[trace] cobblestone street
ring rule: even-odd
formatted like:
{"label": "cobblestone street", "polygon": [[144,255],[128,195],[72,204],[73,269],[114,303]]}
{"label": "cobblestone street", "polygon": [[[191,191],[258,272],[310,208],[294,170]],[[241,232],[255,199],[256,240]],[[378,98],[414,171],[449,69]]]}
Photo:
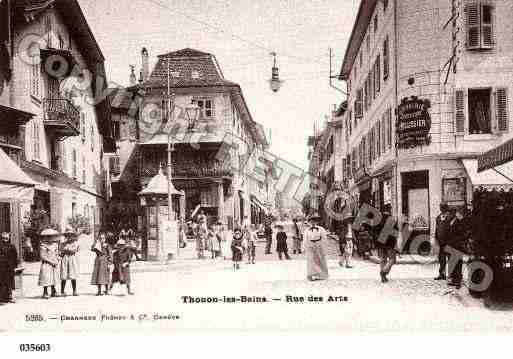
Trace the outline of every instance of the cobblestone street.
{"label": "cobblestone street", "polygon": [[[41,300],[41,289],[37,285],[37,269],[28,272],[24,279],[26,297],[19,299],[17,304],[0,306],[1,330],[120,330],[119,320],[125,321],[122,328],[129,330],[142,328],[173,330],[205,328],[228,329],[240,328],[253,329],[325,329],[378,331],[429,331],[452,330],[468,331],[507,330],[513,329],[513,314],[509,312],[494,312],[484,308],[479,301],[470,298],[463,287],[459,292],[449,289],[444,282],[437,282],[432,279],[436,271],[435,265],[398,265],[394,267],[388,284],[382,284],[378,278],[378,266],[373,263],[356,260],[352,269],[340,268],[335,258],[329,260],[330,279],[322,282],[306,282],[306,264],[303,258],[294,257],[289,261],[278,261],[273,254],[253,265],[243,263],[239,271],[233,271],[230,260],[218,259],[181,259],[166,265],[139,262],[133,265],[134,296],[127,296],[125,288],[115,287],[111,296],[95,297],[96,288],[90,285],[89,267],[84,267],[79,283],[80,296]],[[217,298],[218,303],[183,303],[183,296],[212,301]],[[41,314],[45,321],[26,321],[29,314]],[[95,316],[95,320],[70,320],[66,317]],[[89,252],[82,252],[82,258],[85,263],[91,259]],[[102,315],[115,315],[114,320],[101,320]],[[322,296],[323,301],[309,301]],[[177,315],[180,319],[168,319]],[[233,296],[235,302],[229,303]]]}

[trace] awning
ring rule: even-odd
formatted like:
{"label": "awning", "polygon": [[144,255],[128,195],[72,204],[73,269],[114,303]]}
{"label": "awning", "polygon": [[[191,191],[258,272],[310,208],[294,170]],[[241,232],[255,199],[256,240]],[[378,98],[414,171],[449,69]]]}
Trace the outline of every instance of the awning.
{"label": "awning", "polygon": [[168,195],[168,187],[172,195],[184,196],[186,194],[182,191],[178,191],[172,183],[168,184],[168,180],[166,176],[162,173],[162,168],[160,168],[158,174],[152,178],[146,187],[138,194],[139,196],[158,195]]}
{"label": "awning", "polygon": [[22,125],[31,120],[35,115],[31,113],[27,112],[14,108],[6,106],[0,105],[0,114],[2,117],[0,123],[1,126],[7,124],[6,120],[16,125]]}
{"label": "awning", "polygon": [[470,159],[466,160],[462,160],[469,177],[474,187],[483,187],[487,189],[500,188],[508,189],[513,187],[513,163],[504,164],[499,166],[496,166],[495,169],[489,169],[479,172],[478,171],[478,159]]}
{"label": "awning", "polygon": [[480,172],[504,164],[513,160],[513,139],[512,139],[493,149],[485,153],[478,157],[478,172]]}
{"label": "awning", "polygon": [[29,201],[33,200],[35,182],[26,174],[22,171],[16,163],[0,148],[0,198],[10,198]]}

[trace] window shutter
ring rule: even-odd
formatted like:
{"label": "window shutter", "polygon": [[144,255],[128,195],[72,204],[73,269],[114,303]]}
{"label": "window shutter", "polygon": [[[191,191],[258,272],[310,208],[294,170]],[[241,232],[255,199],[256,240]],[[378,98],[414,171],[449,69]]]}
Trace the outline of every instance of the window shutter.
{"label": "window shutter", "polygon": [[498,88],[496,91],[495,98],[496,120],[497,126],[499,132],[507,132],[509,126],[508,105],[508,99],[507,88]]}
{"label": "window shutter", "polygon": [[393,135],[392,116],[392,111],[390,107],[387,111],[387,123],[388,149],[392,149]]}
{"label": "window shutter", "polygon": [[481,40],[480,22],[481,18],[481,5],[477,2],[473,2],[466,4],[465,8],[467,28],[467,49],[476,49],[480,48]]}
{"label": "window shutter", "polygon": [[378,120],[376,130],[376,142],[377,156],[375,157],[379,158],[381,155],[381,122],[382,121]]}
{"label": "window shutter", "polygon": [[488,49],[492,48],[494,44],[493,23],[493,7],[490,5],[482,5],[481,10],[481,26],[482,48]]}
{"label": "window shutter", "polygon": [[463,135],[465,131],[465,124],[466,120],[465,113],[465,105],[466,91],[462,89],[459,89],[455,91],[454,107],[455,119],[455,130],[456,134]]}
{"label": "window shutter", "polygon": [[385,82],[388,78],[389,74],[389,41],[388,37],[387,37],[384,42],[383,47],[383,78]]}
{"label": "window shutter", "polygon": [[381,63],[380,55],[377,56],[376,67],[376,77],[375,75],[376,83],[376,92],[379,93],[381,89],[380,87],[381,77],[381,68],[380,61]]}

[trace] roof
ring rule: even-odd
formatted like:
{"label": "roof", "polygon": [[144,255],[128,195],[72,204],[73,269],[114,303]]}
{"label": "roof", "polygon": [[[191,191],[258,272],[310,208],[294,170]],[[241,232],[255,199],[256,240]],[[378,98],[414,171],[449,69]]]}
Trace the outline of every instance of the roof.
{"label": "roof", "polygon": [[32,187],[36,184],[6,153],[0,148],[0,183],[3,182],[16,184],[20,184],[26,186]]}
{"label": "roof", "polygon": [[361,0],[355,24],[354,24],[346,50],[339,78],[343,80],[347,80],[351,69],[358,54],[361,45],[367,32],[366,30],[371,20],[375,8],[379,0]]}
{"label": "roof", "polygon": [[15,5],[19,15],[36,15],[40,12],[44,11],[53,5],[62,15],[62,19],[73,36],[79,47],[84,50],[83,55],[90,63],[97,62],[103,62],[105,59],[101,50],[91,30],[79,4],[77,0],[18,0]]}
{"label": "roof", "polygon": [[[153,177],[145,188],[140,192],[139,191],[139,196],[150,195],[168,195],[168,181],[166,177],[163,173],[160,167],[158,174]],[[170,185],[170,190],[172,194],[177,195],[184,195],[184,192],[177,190],[171,182]]]}
{"label": "roof", "polygon": [[31,113],[14,108],[7,106],[0,105],[0,113],[2,116],[2,121],[0,121],[0,125],[5,125],[5,119],[17,124],[24,124],[32,119],[36,115]]}
{"label": "roof", "polygon": [[157,56],[158,60],[148,80],[144,82],[143,86],[148,87],[166,87],[168,83],[168,73],[170,76],[170,83],[172,88],[181,87],[230,86],[238,86],[237,83],[226,80],[223,75],[216,60],[214,55],[188,48]]}

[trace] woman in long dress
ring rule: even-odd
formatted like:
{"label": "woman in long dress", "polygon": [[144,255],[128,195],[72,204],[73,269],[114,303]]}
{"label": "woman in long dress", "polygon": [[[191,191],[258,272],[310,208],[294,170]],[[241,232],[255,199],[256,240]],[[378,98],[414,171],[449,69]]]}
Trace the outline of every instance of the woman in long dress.
{"label": "woman in long dress", "polygon": [[[59,261],[59,246],[58,242],[60,234],[56,230],[48,228],[42,231],[41,234],[41,244],[40,248],[41,264],[38,283],[39,286],[43,287],[43,298],[47,299],[50,297],[57,297],[56,285],[59,283]],[[51,288],[51,293],[49,296],[48,289]]]}
{"label": "woman in long dress", "polygon": [[[96,253],[91,282],[92,285],[96,285],[98,289],[97,296],[105,295],[109,295],[110,273],[110,266],[112,262],[112,254],[111,249],[106,239],[105,233],[100,232],[91,249],[92,251]],[[103,293],[102,291],[102,286],[106,287]]]}
{"label": "woman in long dress", "polygon": [[61,292],[61,296],[66,296],[65,288],[67,280],[71,281],[73,292],[73,296],[78,296],[77,287],[78,271],[79,273],[77,255],[79,251],[78,236],[71,228],[67,228],[63,234],[65,238],[64,242],[61,245],[60,254],[61,258],[60,265]]}
{"label": "woman in long dress", "polygon": [[327,235],[325,229],[318,225],[320,218],[317,214],[310,217],[310,223],[303,236],[305,244],[307,263],[307,279],[311,281],[320,280],[324,280],[329,277],[327,263],[322,245],[327,241]]}

